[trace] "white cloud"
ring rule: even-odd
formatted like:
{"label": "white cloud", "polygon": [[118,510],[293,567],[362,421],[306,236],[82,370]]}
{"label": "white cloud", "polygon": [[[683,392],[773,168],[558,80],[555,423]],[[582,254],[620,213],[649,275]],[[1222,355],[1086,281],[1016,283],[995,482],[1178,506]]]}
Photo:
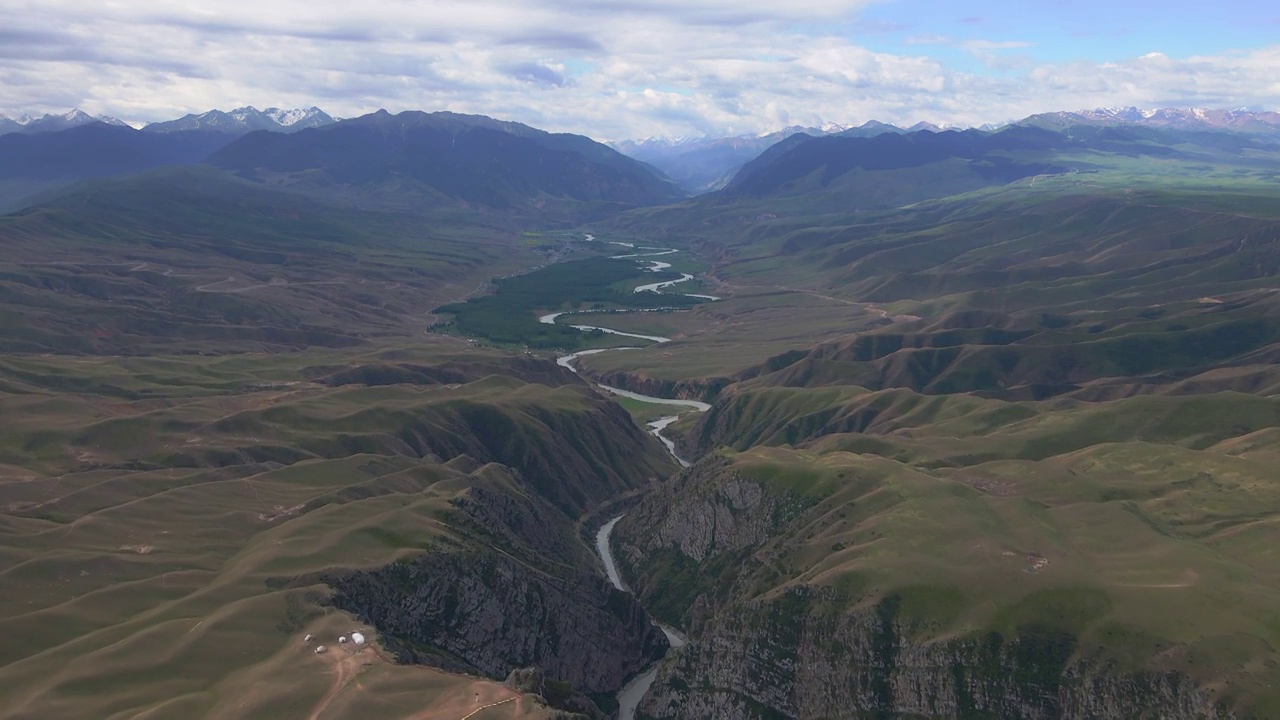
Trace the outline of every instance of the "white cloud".
{"label": "white cloud", "polygon": [[1025,41],[1001,41],[981,40],[966,41],[961,46],[973,52],[1029,48],[1033,44]]}
{"label": "white cloud", "polygon": [[908,36],[904,39],[904,43],[908,45],[951,45],[955,43],[954,39],[948,36],[929,33],[913,35]]}
{"label": "white cloud", "polygon": [[[382,108],[476,112],[604,138],[758,132],[791,124],[852,123],[874,118],[886,121],[979,124],[1048,110],[1123,104],[1280,105],[1280,47],[1213,57],[1173,58],[1156,53],[1122,63],[1033,65],[1024,42],[991,40],[959,44],[1000,73],[987,75],[961,71],[927,55],[872,52],[841,32],[867,0],[543,0],[516,3],[497,0],[259,0],[253,3],[200,0],[115,0],[0,0],[0,114],[63,110],[73,106],[135,120],[158,120],[217,107],[318,105],[337,115],[350,116]],[[918,45],[955,44],[945,37],[916,35]]]}

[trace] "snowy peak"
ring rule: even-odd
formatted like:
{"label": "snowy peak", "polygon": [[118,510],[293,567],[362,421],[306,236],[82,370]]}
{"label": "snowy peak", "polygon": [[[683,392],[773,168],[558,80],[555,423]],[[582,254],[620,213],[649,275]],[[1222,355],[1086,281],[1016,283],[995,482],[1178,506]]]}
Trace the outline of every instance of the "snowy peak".
{"label": "snowy peak", "polygon": [[1058,127],[1080,124],[1097,125],[1126,125],[1184,130],[1223,130],[1243,132],[1280,133],[1280,113],[1267,111],[1254,111],[1246,109],[1218,110],[1197,107],[1183,108],[1158,108],[1142,109],[1134,107],[1112,107],[1072,112],[1045,113],[1028,118],[1024,123]]}
{"label": "snowy peak", "polygon": [[1147,117],[1146,111],[1131,106],[1129,107],[1111,107],[1092,110],[1082,110],[1077,114],[1089,119],[1101,121],[1108,121],[1124,123],[1139,123]]}
{"label": "snowy peak", "polygon": [[907,133],[926,132],[937,133],[942,132],[943,128],[935,124],[925,121],[921,121],[907,129]]}
{"label": "snowy peak", "polygon": [[93,116],[79,109],[73,109],[65,113],[59,114],[48,114],[38,117],[24,115],[16,119],[0,116],[0,134],[4,134],[16,132],[27,133],[60,131],[83,125],[99,122],[123,127],[125,123],[115,118],[103,115]]}
{"label": "snowy peak", "polygon": [[308,127],[312,127],[333,122],[334,119],[315,106],[305,109],[298,109],[284,110],[277,108],[269,108],[262,112],[283,127],[293,127],[301,124]]}
{"label": "snowy peak", "polygon": [[143,130],[151,132],[206,131],[236,134],[245,134],[259,130],[279,132],[294,132],[305,129],[333,124],[336,120],[318,108],[294,109],[269,108],[260,111],[250,105],[229,111],[213,110],[200,114],[190,114],[176,120],[149,124]]}
{"label": "snowy peak", "polygon": [[907,131],[902,128],[886,123],[874,120],[869,120],[860,126],[849,128],[837,134],[843,137],[863,137],[861,138],[873,137],[888,133],[901,134]]}

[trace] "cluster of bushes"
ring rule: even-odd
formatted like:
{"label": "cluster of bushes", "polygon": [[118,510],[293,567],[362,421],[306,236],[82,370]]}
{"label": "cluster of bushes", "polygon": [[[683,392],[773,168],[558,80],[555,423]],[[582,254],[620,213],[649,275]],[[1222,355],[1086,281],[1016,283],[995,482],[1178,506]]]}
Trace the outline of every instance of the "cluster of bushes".
{"label": "cluster of bushes", "polygon": [[583,332],[567,326],[539,323],[537,310],[648,309],[662,307],[692,306],[700,300],[683,296],[619,291],[615,286],[643,278],[648,281],[679,278],[677,273],[649,273],[633,261],[600,257],[555,264],[529,274],[496,280],[495,294],[441,307],[438,312],[452,316],[452,326],[462,334],[485,338],[495,343],[526,346],[535,349],[578,349],[603,336],[601,332]]}

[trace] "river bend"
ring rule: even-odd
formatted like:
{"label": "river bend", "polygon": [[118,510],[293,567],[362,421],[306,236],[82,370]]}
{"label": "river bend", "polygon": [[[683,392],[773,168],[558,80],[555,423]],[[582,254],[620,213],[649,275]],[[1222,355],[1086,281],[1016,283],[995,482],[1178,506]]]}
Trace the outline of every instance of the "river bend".
{"label": "river bend", "polygon": [[[649,432],[655,436],[682,467],[687,468],[691,464],[677,454],[674,442],[663,435],[662,431],[678,420],[682,413],[690,411],[704,412],[710,409],[710,404],[698,401],[654,397],[596,383],[597,387],[612,394],[654,404],[669,406],[683,410],[648,423]],[[617,695],[619,706],[618,720],[634,720],[638,706],[656,678],[659,666],[655,663],[631,679]],[[605,568],[608,579],[619,590],[628,591],[618,569],[611,548],[611,536],[622,515],[618,515],[605,524],[596,534],[596,549]],[[557,364],[577,373],[575,363],[579,358],[605,352],[635,350],[639,347],[621,347],[584,350],[557,358]],[[581,331],[600,331],[608,334],[639,339],[659,344],[670,342],[669,338],[624,332],[602,327],[586,325],[570,325]],[[680,252],[676,249],[638,247],[625,243],[613,243],[644,252],[613,256],[613,259],[636,259],[670,255]],[[630,311],[584,311],[551,313],[539,317],[540,323],[556,324],[557,319],[566,315],[603,314],[622,312],[650,312],[672,308],[656,308]],[[634,292],[651,292],[662,294],[663,290],[693,279],[693,275],[684,273],[680,279],[641,285]],[[678,631],[660,623],[654,623],[664,632],[672,649],[682,648],[688,642]],[[647,272],[656,272],[672,267],[669,263],[649,259]],[[717,302],[718,297],[707,295],[689,295]],[[587,241],[593,241],[595,236],[587,235]]]}

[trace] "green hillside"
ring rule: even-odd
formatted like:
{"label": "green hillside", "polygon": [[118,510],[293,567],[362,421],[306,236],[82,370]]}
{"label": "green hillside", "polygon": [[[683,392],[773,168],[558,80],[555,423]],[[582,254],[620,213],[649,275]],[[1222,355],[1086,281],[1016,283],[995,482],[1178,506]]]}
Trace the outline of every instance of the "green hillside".
{"label": "green hillside", "polygon": [[[290,135],[251,134],[221,150],[209,164],[78,184],[0,221],[0,624],[0,718],[466,718],[609,718],[623,689],[655,661],[656,681],[640,701],[638,718],[1244,719],[1279,715],[1280,579],[1272,556],[1280,507],[1280,219],[1276,145],[1267,136],[1037,121],[995,131],[794,136],[751,160],[723,190],[683,201],[658,173],[587,139],[474,116],[383,113]],[[606,578],[593,535],[620,514],[611,540],[628,593]],[[612,252],[664,248],[658,271]],[[645,425],[654,422],[692,467],[685,471]],[[587,331],[539,317],[585,310]],[[638,286],[687,276],[677,291],[634,293]],[[675,398],[711,404],[700,413],[658,403]],[[358,628],[370,644],[335,642]]]}
{"label": "green hillside", "polygon": [[[222,358],[8,358],[0,369],[5,419],[0,438],[5,598],[0,605],[0,627],[9,639],[0,662],[0,684],[9,689],[0,717],[105,717],[144,711],[156,717],[298,717],[328,704],[329,658],[314,655],[302,635],[314,633],[330,646],[354,621],[333,604],[361,614],[373,606],[331,598],[329,586],[354,570],[379,568],[420,557],[518,558],[524,573],[572,578],[593,560],[574,532],[574,521],[583,511],[670,470],[674,463],[618,408],[551,363],[527,361],[446,342],[367,349],[357,354],[319,349],[281,354],[244,354]],[[362,662],[383,663],[356,694],[374,701],[381,688],[412,682],[438,684],[444,693],[456,679],[389,665],[372,654]],[[390,717],[423,706],[422,696],[402,696],[383,706]],[[510,512],[521,507],[539,517],[537,534]],[[396,648],[396,634],[387,631],[383,645]],[[463,658],[485,668],[482,657]]]}

